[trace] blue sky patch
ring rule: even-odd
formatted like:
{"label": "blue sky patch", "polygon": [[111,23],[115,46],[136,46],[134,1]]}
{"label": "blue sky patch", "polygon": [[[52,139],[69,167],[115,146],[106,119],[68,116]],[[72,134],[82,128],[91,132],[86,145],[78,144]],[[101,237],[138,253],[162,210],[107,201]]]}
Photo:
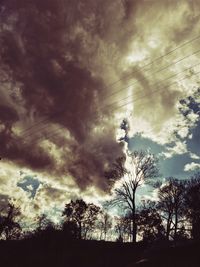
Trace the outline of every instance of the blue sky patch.
{"label": "blue sky patch", "polygon": [[39,186],[41,183],[36,177],[32,176],[25,176],[21,181],[17,183],[17,186],[21,188],[25,191],[29,193],[31,198],[34,198],[37,192],[37,190],[39,187]]}

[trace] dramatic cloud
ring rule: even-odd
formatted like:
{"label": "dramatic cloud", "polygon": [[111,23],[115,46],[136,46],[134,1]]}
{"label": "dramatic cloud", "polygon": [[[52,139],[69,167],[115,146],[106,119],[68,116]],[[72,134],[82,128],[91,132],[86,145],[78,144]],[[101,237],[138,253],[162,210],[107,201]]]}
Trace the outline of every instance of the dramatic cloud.
{"label": "dramatic cloud", "polygon": [[[15,102],[20,103],[24,107],[18,110],[14,104],[7,107],[0,106],[1,114],[0,118],[2,126],[1,137],[2,142],[1,155],[4,159],[13,160],[19,165],[52,173],[52,175],[68,175],[73,176],[78,185],[83,189],[91,184],[106,190],[107,182],[103,180],[105,170],[114,159],[122,154],[122,146],[117,144],[115,134],[120,121],[110,121],[109,109],[103,111],[102,106],[104,98],[107,92],[105,84],[107,80],[99,70],[98,55],[95,57],[96,49],[100,49],[106,41],[107,35],[101,23],[110,24],[110,20],[106,22],[104,18],[108,11],[109,6],[105,1],[105,6],[97,12],[100,5],[82,1],[77,5],[69,1],[45,1],[41,5],[41,1],[31,1],[20,4],[16,1],[7,1],[2,4],[1,20],[2,26],[0,34],[1,45],[2,75],[8,80],[6,86],[12,85],[12,90],[5,96]],[[118,6],[122,10],[121,2],[116,5],[110,2],[110,8],[116,13]],[[58,135],[57,128],[62,126],[62,131]],[[6,90],[4,82],[0,90]],[[39,140],[40,137],[45,137],[46,141]]]}
{"label": "dramatic cloud", "polygon": [[[200,21],[198,0],[177,2],[170,0],[161,1],[151,0],[104,0],[100,1],[86,0],[43,0],[20,1],[16,0],[1,0],[0,5],[0,155],[2,159],[2,166],[18,173],[25,169],[26,173],[23,177],[6,173],[1,180],[10,196],[23,197],[37,214],[38,207],[56,207],[66,200],[79,194],[87,196],[101,195],[109,190],[109,184],[104,175],[104,171],[108,169],[115,158],[123,154],[124,144],[117,142],[117,131],[122,120],[128,116],[130,123],[130,136],[138,132],[147,139],[160,146],[166,145],[165,154],[168,158],[190,152],[192,158],[200,156],[190,149],[188,139],[193,137],[191,129],[195,128],[199,120],[199,102],[194,102],[189,96],[194,95],[199,84],[197,74],[200,70],[198,37]],[[28,212],[22,203],[22,208]]]}

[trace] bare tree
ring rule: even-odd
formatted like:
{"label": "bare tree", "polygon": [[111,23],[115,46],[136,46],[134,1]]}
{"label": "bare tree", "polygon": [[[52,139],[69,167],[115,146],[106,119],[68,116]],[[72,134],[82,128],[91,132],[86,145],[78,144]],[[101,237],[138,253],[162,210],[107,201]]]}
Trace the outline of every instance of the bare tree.
{"label": "bare tree", "polygon": [[154,156],[143,151],[135,151],[135,152],[128,154],[129,164],[130,165],[129,170],[124,171],[125,175],[121,178],[119,182],[119,186],[115,186],[113,199],[111,202],[112,205],[121,205],[131,214],[132,228],[132,242],[136,242],[137,229],[136,216],[136,205],[135,201],[136,193],[137,189],[146,181],[153,178],[157,177],[158,171],[156,164],[158,160]]}
{"label": "bare tree", "polygon": [[115,217],[115,228],[114,226],[115,231],[117,234],[117,239],[115,240],[122,242],[124,241],[124,232],[125,234],[124,227],[124,223],[122,217]]}
{"label": "bare tree", "polygon": [[87,206],[87,208],[84,217],[82,229],[82,234],[84,239],[91,239],[92,237],[93,229],[94,231],[96,220],[97,222],[98,215],[100,211],[100,207],[97,206],[92,203],[89,203]]}
{"label": "bare tree", "polygon": [[195,240],[200,240],[200,173],[196,173],[192,178],[192,179],[186,182],[186,187],[185,202],[185,214],[191,224],[191,232],[192,238],[197,239]]}
{"label": "bare tree", "polygon": [[104,240],[108,239],[107,238],[107,234],[110,229],[111,229],[112,225],[112,219],[110,215],[106,212],[105,211],[101,211],[98,221],[97,229],[98,228],[100,232],[100,239],[101,241],[103,234],[104,236]]}
{"label": "bare tree", "polygon": [[55,227],[54,223],[49,219],[47,215],[43,213],[42,215],[41,213],[40,217],[39,215],[37,219],[38,219],[38,225],[36,229],[36,233],[47,232],[54,231]]}
{"label": "bare tree", "polygon": [[179,228],[179,225],[185,221],[184,214],[184,198],[185,190],[184,183],[179,180],[173,178],[169,178],[167,182],[164,186],[161,185],[160,189],[159,187],[158,195],[159,199],[157,207],[160,210],[162,218],[165,222],[166,228],[166,237],[168,241],[171,235],[172,239],[176,239]]}
{"label": "bare tree", "polygon": [[117,233],[118,237],[117,241],[118,240],[120,240],[124,242],[131,241],[132,235],[131,219],[130,214],[126,214],[125,216],[119,217],[115,217],[115,232]]}

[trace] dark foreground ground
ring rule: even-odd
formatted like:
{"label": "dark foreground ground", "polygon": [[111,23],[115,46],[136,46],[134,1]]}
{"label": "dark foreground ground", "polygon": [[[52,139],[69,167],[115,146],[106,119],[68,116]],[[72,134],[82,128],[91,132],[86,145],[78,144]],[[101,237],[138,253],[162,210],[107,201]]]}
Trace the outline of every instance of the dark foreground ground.
{"label": "dark foreground ground", "polygon": [[52,267],[105,267],[184,267],[200,267],[200,244],[190,241],[181,244],[167,243],[159,243],[149,244],[139,243],[135,245],[131,244],[116,243],[99,241],[71,241],[52,237],[50,238],[36,238],[27,240],[19,241],[0,242],[0,266],[5,267]]}

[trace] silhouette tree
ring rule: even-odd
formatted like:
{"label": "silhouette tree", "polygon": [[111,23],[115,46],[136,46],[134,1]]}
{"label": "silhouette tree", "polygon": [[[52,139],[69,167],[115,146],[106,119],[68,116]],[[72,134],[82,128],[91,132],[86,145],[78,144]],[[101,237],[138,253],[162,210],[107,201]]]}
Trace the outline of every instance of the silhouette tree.
{"label": "silhouette tree", "polygon": [[38,218],[38,225],[37,230],[40,231],[47,230],[45,229],[49,228],[53,227],[53,223],[48,217],[46,214],[41,214]]}
{"label": "silhouette tree", "polygon": [[129,211],[127,214],[124,214],[126,215],[122,217],[122,222],[124,226],[124,240],[129,241],[131,241],[132,235],[132,215]]}
{"label": "silhouette tree", "polygon": [[158,211],[157,212],[156,202],[150,201],[143,201],[143,205],[140,208],[137,213],[138,215],[137,217],[138,231],[141,235],[145,241],[149,241],[160,240],[164,238],[165,230],[162,221],[162,219]]}
{"label": "silhouette tree", "polygon": [[157,206],[157,207],[160,212],[162,218],[165,222],[166,228],[166,239],[169,240],[171,236],[174,240],[178,237],[177,236],[179,228],[179,225],[185,222],[184,213],[184,199],[185,189],[184,182],[178,180],[171,177],[164,186],[161,185],[158,191],[158,196],[159,200]]}
{"label": "silhouette tree", "polygon": [[192,228],[191,234],[193,239],[195,239],[200,240],[200,173],[196,173],[192,178],[191,180],[186,182],[186,186],[185,203],[185,213],[191,224]]}
{"label": "silhouette tree", "polygon": [[82,239],[86,239],[88,236],[89,232],[93,230],[97,219],[100,208],[97,206],[91,203],[90,204],[86,204],[84,200],[80,199],[75,200],[77,201],[72,201],[69,203],[65,205],[65,208],[63,212],[63,216],[65,216],[66,220],[67,223],[72,222],[76,224],[77,230],[77,238]]}
{"label": "silhouette tree", "polygon": [[56,230],[55,224],[48,218],[47,214],[43,214],[45,213],[41,214],[38,218],[38,225],[35,231],[36,235],[44,236],[45,239],[45,236],[49,236],[50,237]]}
{"label": "silhouette tree", "polygon": [[119,242],[123,242],[124,238],[124,224],[122,218],[123,217],[115,217],[115,223],[116,221],[115,226],[115,232],[116,232],[118,237],[117,237],[116,241]]}
{"label": "silhouette tree", "polygon": [[157,177],[158,171],[156,164],[157,160],[154,155],[146,153],[143,151],[136,151],[128,154],[129,166],[130,164],[130,170],[123,171],[123,176],[120,180],[118,185],[114,189],[114,194],[112,202],[111,200],[111,205],[119,205],[124,207],[131,214],[132,228],[132,242],[136,242],[137,229],[136,216],[136,209],[135,198],[137,189],[146,181],[149,179]]}
{"label": "silhouette tree", "polygon": [[119,240],[126,241],[131,241],[132,233],[132,229],[131,224],[132,222],[130,214],[126,214],[125,216],[119,217],[115,217],[115,223],[116,221],[115,228],[115,232],[117,233],[118,237]]}
{"label": "silhouette tree", "polygon": [[100,233],[100,239],[101,241],[103,234],[104,236],[104,240],[106,240],[108,231],[111,229],[112,225],[112,219],[110,215],[105,211],[101,211],[99,215],[98,221],[97,224],[97,228],[99,229]]}
{"label": "silhouette tree", "polygon": [[[90,233],[91,234],[95,227],[98,216],[100,211],[100,207],[97,206],[92,203],[89,203],[87,206],[87,208],[84,217],[82,230],[83,238],[85,239],[89,238]],[[90,237],[91,239],[91,236]]]}
{"label": "silhouette tree", "polygon": [[66,207],[65,208],[63,212],[63,216],[65,216],[67,222],[72,222],[76,223],[78,230],[78,238],[81,239],[82,239],[82,227],[84,218],[87,208],[87,204],[81,199],[77,199],[76,201],[72,201],[64,206]]}
{"label": "silhouette tree", "polygon": [[10,202],[8,205],[7,209],[2,211],[2,213],[0,217],[0,232],[1,236],[7,240],[19,238],[21,233],[21,228],[20,224],[16,221],[19,216],[21,215],[20,208],[15,206],[14,204]]}

